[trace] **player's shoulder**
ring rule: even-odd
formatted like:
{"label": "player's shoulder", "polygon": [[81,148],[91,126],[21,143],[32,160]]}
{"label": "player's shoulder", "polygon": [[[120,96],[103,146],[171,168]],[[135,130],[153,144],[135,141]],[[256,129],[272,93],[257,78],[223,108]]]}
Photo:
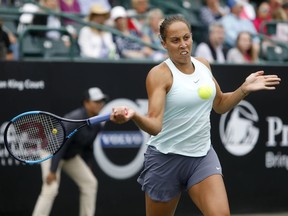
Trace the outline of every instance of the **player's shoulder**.
{"label": "player's shoulder", "polygon": [[208,62],[209,61],[202,57],[194,57],[194,58],[202,63],[208,67],[210,67],[210,63]]}
{"label": "player's shoulder", "polygon": [[158,74],[162,74],[162,75],[166,73],[167,72],[169,72],[169,68],[165,62],[162,62],[153,67],[151,69],[149,72],[149,74],[158,75]]}
{"label": "player's shoulder", "polygon": [[194,57],[194,58],[203,64],[211,71],[211,69],[209,61],[202,57]]}
{"label": "player's shoulder", "polygon": [[149,82],[161,84],[159,83],[165,83],[170,80],[172,76],[169,68],[165,62],[162,62],[157,65],[153,67],[152,67],[147,76],[147,81]]}

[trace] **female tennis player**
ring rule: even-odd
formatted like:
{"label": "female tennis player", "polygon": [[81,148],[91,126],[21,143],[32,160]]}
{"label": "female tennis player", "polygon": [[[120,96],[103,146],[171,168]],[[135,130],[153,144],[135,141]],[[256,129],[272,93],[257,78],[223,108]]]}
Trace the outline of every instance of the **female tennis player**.
{"label": "female tennis player", "polygon": [[223,216],[230,215],[229,205],[222,175],[221,165],[211,143],[210,126],[210,113],[213,107],[215,112],[222,114],[230,110],[250,93],[260,90],[274,90],[281,80],[277,75],[264,75],[264,71],[258,71],[249,75],[241,86],[232,92],[223,93],[212,74],[208,61],[202,58],[191,57],[192,43],[193,42],[189,23],[180,16],[169,16],[160,25],[160,35],[163,47],[167,50],[169,58],[151,69],[147,76],[146,83],[149,104],[147,115],[143,115],[128,107],[122,106],[114,108],[110,118],[113,122],[121,124],[132,120],[143,130],[151,135],[145,155],[144,168],[138,179],[146,196],[146,216],[172,216],[175,212],[182,190],[187,191],[191,199],[205,216]]}

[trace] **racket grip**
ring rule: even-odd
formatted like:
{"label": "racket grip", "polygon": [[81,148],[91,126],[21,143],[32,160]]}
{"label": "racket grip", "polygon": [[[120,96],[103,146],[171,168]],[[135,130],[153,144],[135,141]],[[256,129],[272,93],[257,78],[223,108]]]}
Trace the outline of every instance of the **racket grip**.
{"label": "racket grip", "polygon": [[107,113],[109,114],[95,116],[88,119],[88,125],[92,125],[97,124],[104,121],[108,121],[110,118],[111,113]]}

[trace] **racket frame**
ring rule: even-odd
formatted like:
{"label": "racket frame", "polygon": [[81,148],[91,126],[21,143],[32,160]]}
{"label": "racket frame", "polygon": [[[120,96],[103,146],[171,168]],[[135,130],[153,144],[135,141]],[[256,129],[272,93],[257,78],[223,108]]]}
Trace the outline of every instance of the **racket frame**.
{"label": "racket frame", "polygon": [[[65,142],[69,139],[78,131],[82,128],[88,125],[92,125],[97,124],[104,121],[108,121],[110,118],[111,113],[110,113],[103,115],[98,115],[87,119],[83,119],[75,120],[61,117],[49,112],[43,111],[29,111],[20,114],[11,119],[6,126],[4,132],[4,144],[8,152],[12,157],[21,162],[23,162],[27,164],[37,164],[42,162],[51,158],[64,146]],[[44,158],[39,160],[24,160],[14,155],[14,154],[10,149],[8,146],[7,134],[8,132],[9,126],[14,123],[18,119],[24,116],[31,115],[38,115],[41,114],[51,116],[59,121],[59,123],[63,129],[64,137],[62,143],[61,143],[59,148],[52,154],[51,154]],[[63,124],[63,122],[78,123],[84,123],[73,130],[67,135],[66,129]]]}

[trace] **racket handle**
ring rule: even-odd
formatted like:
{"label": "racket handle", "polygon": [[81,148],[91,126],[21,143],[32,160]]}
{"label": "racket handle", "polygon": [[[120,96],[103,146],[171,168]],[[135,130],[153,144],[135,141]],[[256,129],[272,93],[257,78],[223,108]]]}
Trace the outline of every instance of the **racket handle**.
{"label": "racket handle", "polygon": [[110,118],[111,113],[107,113],[109,114],[95,116],[88,119],[87,122],[88,120],[88,125],[92,125],[97,124],[104,121],[108,121]]}

